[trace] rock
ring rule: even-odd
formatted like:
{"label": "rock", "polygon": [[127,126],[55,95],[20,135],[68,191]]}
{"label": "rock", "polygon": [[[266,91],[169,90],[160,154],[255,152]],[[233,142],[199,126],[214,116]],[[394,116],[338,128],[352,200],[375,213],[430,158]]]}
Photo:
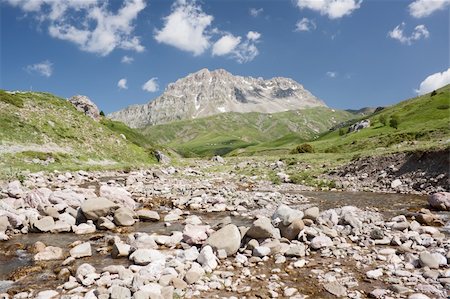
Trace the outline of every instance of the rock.
{"label": "rock", "polygon": [[5,232],[9,227],[10,229],[11,225],[9,221],[7,216],[3,215],[4,216],[0,216],[0,231]]}
{"label": "rock", "polygon": [[[100,196],[104,197],[105,198],[122,206],[128,207],[129,209],[134,210],[136,206],[136,205],[135,201],[131,198],[131,194],[125,189],[121,187],[116,187],[104,185],[103,184],[100,188]],[[106,215],[101,215],[104,216]]]}
{"label": "rock", "polygon": [[117,242],[113,244],[111,254],[112,258],[116,259],[117,258],[124,257],[128,257],[131,251],[131,246],[127,244],[123,243],[117,243]]}
{"label": "rock", "polygon": [[160,162],[162,164],[169,164],[171,163],[171,159],[163,153],[160,151],[156,151],[155,155],[159,163]]}
{"label": "rock", "polygon": [[16,180],[9,183],[8,184],[6,188],[6,191],[8,195],[15,198],[19,198],[24,192],[21,182],[17,180]]}
{"label": "rock", "polygon": [[79,111],[85,114],[90,117],[96,121],[99,121],[101,118],[100,113],[98,107],[86,96],[80,95],[76,95],[69,98],[69,102]]}
{"label": "rock", "polygon": [[221,156],[215,155],[217,156],[213,156],[211,160],[211,161],[221,163],[221,164],[225,163],[225,161]]}
{"label": "rock", "polygon": [[137,211],[137,215],[140,220],[145,221],[158,221],[160,220],[160,216],[159,215],[156,211],[152,211],[147,209],[141,209]]}
{"label": "rock", "polygon": [[392,227],[393,231],[394,230],[402,231],[409,228],[409,223],[407,222],[396,222],[398,223],[394,223],[394,225]]}
{"label": "rock", "polygon": [[84,277],[90,274],[92,274],[96,272],[96,269],[91,265],[87,263],[86,263],[79,265],[76,271],[76,277]]}
{"label": "rock", "polygon": [[46,206],[51,204],[49,200],[49,198],[52,193],[51,189],[45,188],[38,188],[40,189],[35,189],[31,191],[26,195],[24,199],[24,203],[29,207],[34,208],[42,208]]}
{"label": "rock", "polygon": [[206,271],[210,272],[215,269],[218,265],[218,260],[216,256],[214,254],[211,246],[207,245],[206,246],[202,248],[198,257],[197,260],[202,266]]}
{"label": "rock", "polygon": [[427,252],[422,252],[421,254],[420,252],[419,259],[420,265],[423,267],[428,267],[432,269],[438,269],[439,267],[439,259],[435,256]]}
{"label": "rock", "polygon": [[225,250],[227,256],[231,256],[237,252],[240,246],[241,242],[241,236],[239,230],[235,224],[229,224],[215,232],[206,240],[205,244],[209,245],[216,251],[221,249]]}
{"label": "rock", "polygon": [[127,299],[131,298],[131,292],[128,288],[116,285],[113,285],[110,289],[110,298],[113,299]]}
{"label": "rock", "polygon": [[303,219],[308,219],[313,220],[313,221],[317,219],[319,215],[319,208],[317,207],[312,207],[307,209],[303,212],[304,214]]}
{"label": "rock", "polygon": [[208,233],[210,229],[209,225],[194,225],[186,224],[183,230],[183,241],[190,245],[201,244],[205,243],[204,242],[208,237]]}
{"label": "rock", "polygon": [[63,251],[61,248],[52,246],[46,246],[45,249],[35,254],[34,259],[36,261],[43,261],[56,260],[63,259]]}
{"label": "rock", "polygon": [[263,257],[269,255],[271,251],[269,247],[262,246],[258,246],[253,249],[253,255],[259,257]]}
{"label": "rock", "polygon": [[290,244],[289,249],[285,252],[285,256],[292,257],[304,257],[306,254],[306,249],[304,244],[302,243],[298,244]]}
{"label": "rock", "polygon": [[372,298],[381,299],[385,298],[389,291],[385,289],[375,289],[369,293],[369,298]]}
{"label": "rock", "polygon": [[188,284],[192,284],[196,282],[204,275],[205,275],[205,270],[197,263],[193,263],[190,269],[187,271],[185,276],[184,279]]}
{"label": "rock", "polygon": [[179,214],[175,212],[172,212],[164,216],[164,221],[166,222],[170,222],[180,220],[181,218],[180,214]]}
{"label": "rock", "polygon": [[419,293],[415,293],[410,295],[409,294],[408,299],[430,299],[430,297],[429,297],[424,294]]}
{"label": "rock", "polygon": [[55,223],[53,217],[49,216],[48,216],[41,218],[41,219],[34,222],[33,227],[39,231],[42,232],[50,232],[54,227]]}
{"label": "rock", "polygon": [[165,263],[165,255],[154,249],[138,249],[132,253],[129,258],[131,260],[136,264],[139,265],[146,265],[155,261],[164,261]]}
{"label": "rock", "polygon": [[35,299],[50,299],[59,297],[59,293],[57,291],[51,290],[40,291],[36,296]]}
{"label": "rock", "polygon": [[370,120],[368,119],[364,119],[350,126],[348,130],[348,133],[355,132],[357,132],[363,129],[370,127]]}
{"label": "rock", "polygon": [[116,228],[116,226],[112,221],[105,217],[100,217],[97,221],[97,225],[99,229],[104,230],[112,230]]}
{"label": "rock", "polygon": [[123,226],[130,226],[134,225],[135,221],[134,218],[135,214],[133,211],[126,207],[122,207],[114,211],[114,222],[116,225]]}
{"label": "rock", "polygon": [[382,269],[374,269],[376,270],[371,270],[366,272],[366,274],[367,278],[372,279],[377,279],[383,275],[383,273]]}
{"label": "rock", "polygon": [[84,234],[88,234],[93,233],[96,231],[96,227],[95,226],[90,219],[87,223],[82,223],[79,225],[78,226],[74,225],[72,226],[72,230],[74,233],[79,235]]}
{"label": "rock", "polygon": [[185,289],[187,287],[187,283],[179,278],[177,277],[173,277],[171,281],[171,282],[174,287],[174,288],[179,289]]}
{"label": "rock", "polygon": [[337,297],[342,297],[346,296],[347,292],[345,287],[334,281],[335,282],[332,282],[324,284],[324,287],[326,291],[332,294]]}
{"label": "rock", "polygon": [[55,222],[55,224],[51,230],[52,234],[53,233],[70,232],[71,230],[71,225],[62,221],[59,220]]}
{"label": "rock", "polygon": [[276,234],[275,229],[272,224],[269,218],[265,217],[260,217],[259,219],[255,220],[249,230],[248,230],[246,235],[252,238],[259,239],[271,238],[276,237]]}
{"label": "rock", "polygon": [[111,201],[105,198],[100,197],[96,198],[87,199],[81,206],[81,210],[86,219],[96,221],[98,218],[107,216],[112,214],[118,207],[118,205]]}
{"label": "rock", "polygon": [[303,230],[305,225],[301,219],[295,219],[290,225],[286,226],[282,224],[279,225],[281,236],[287,238],[288,240],[292,240],[297,239],[297,237],[302,230]]}
{"label": "rock", "polygon": [[391,183],[391,187],[392,189],[396,189],[397,188],[403,184],[401,180],[397,179],[393,180]]}
{"label": "rock", "polygon": [[292,223],[295,219],[302,219],[304,215],[302,211],[296,210],[289,207],[287,205],[281,204],[277,209],[272,216],[272,219],[275,220],[278,218],[281,223],[282,224],[286,226],[287,226]]}
{"label": "rock", "polygon": [[380,240],[384,238],[384,234],[383,230],[382,230],[378,228],[375,228],[371,230],[370,235],[371,239],[376,240]]}
{"label": "rock", "polygon": [[85,242],[76,246],[70,250],[70,255],[75,258],[80,258],[92,256],[91,245],[89,242]]}
{"label": "rock", "polygon": [[428,197],[428,201],[430,205],[430,206],[438,210],[446,211],[450,211],[450,192],[440,192],[432,194]]}
{"label": "rock", "polygon": [[127,243],[133,247],[139,249],[150,249],[148,248],[154,249],[158,248],[158,246],[154,239],[152,237],[145,233],[136,233],[128,236],[128,241]]}
{"label": "rock", "polygon": [[77,193],[74,191],[70,189],[66,189],[62,190],[55,191],[50,195],[49,200],[49,201],[54,204],[58,204],[63,203],[74,208],[78,207],[85,201],[86,197],[82,194]]}
{"label": "rock", "polygon": [[316,236],[311,240],[310,247],[313,249],[317,250],[322,248],[327,247],[333,246],[333,242],[330,237],[324,236]]}

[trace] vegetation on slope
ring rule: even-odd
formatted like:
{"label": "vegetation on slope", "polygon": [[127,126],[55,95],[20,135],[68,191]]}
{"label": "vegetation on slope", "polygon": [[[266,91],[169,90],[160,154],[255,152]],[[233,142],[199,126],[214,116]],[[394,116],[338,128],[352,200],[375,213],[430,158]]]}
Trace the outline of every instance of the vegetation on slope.
{"label": "vegetation on slope", "polygon": [[321,107],[294,111],[290,111],[272,114],[252,113],[225,113],[205,118],[180,121],[162,125],[148,126],[142,132],[145,136],[157,143],[170,147],[186,157],[197,156],[225,155],[233,151],[245,149],[262,151],[267,148],[280,147],[287,149],[300,142],[312,139],[336,124],[356,117],[348,112],[329,109]]}
{"label": "vegetation on slope", "polygon": [[107,121],[97,122],[75,109],[71,103],[48,93],[28,92],[21,92],[11,93],[4,91],[0,91],[0,172],[4,173],[12,169],[22,170],[27,169],[31,170],[74,169],[84,168],[137,166],[156,162],[150,144],[145,144],[145,138],[122,124],[115,122],[113,126]]}

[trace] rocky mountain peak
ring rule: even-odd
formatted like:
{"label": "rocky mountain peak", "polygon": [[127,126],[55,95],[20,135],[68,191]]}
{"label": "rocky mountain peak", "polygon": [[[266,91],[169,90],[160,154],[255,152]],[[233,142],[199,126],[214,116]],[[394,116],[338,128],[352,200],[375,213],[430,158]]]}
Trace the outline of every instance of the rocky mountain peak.
{"label": "rocky mountain peak", "polygon": [[235,112],[246,113],[250,112],[273,113],[291,110],[295,110],[326,105],[314,96],[300,84],[290,78],[277,77],[267,80],[260,78],[236,76],[223,69],[219,69],[211,71],[205,68],[169,84],[163,94],[154,100],[144,105],[134,105],[109,115],[113,119],[122,121],[132,127],[143,127],[147,125],[166,123],[178,120],[199,118],[227,112]]}

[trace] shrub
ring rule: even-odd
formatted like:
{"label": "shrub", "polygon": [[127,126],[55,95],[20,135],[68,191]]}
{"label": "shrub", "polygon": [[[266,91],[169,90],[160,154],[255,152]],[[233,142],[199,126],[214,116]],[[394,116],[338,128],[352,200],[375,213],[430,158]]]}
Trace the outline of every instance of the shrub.
{"label": "shrub", "polygon": [[101,114],[99,115],[105,117],[105,114],[102,109],[99,114]]}
{"label": "shrub", "polygon": [[435,96],[437,94],[436,90],[433,90],[431,93],[431,97]]}
{"label": "shrub", "polygon": [[391,118],[389,123],[390,127],[392,127],[396,129],[398,129],[398,126],[400,122],[399,119],[399,117],[395,115],[394,114]]}
{"label": "shrub", "polygon": [[436,107],[438,108],[436,109],[445,110],[450,108],[450,105],[446,104],[443,104]]}
{"label": "shrub", "polygon": [[386,126],[387,122],[387,118],[386,115],[383,114],[379,116],[379,122],[385,126]]}
{"label": "shrub", "polygon": [[345,135],[345,132],[344,128],[340,128],[339,131],[339,136],[341,136]]}
{"label": "shrub", "polygon": [[313,153],[314,151],[314,149],[310,144],[306,143],[304,144],[298,145],[292,152],[293,154],[302,153]]}

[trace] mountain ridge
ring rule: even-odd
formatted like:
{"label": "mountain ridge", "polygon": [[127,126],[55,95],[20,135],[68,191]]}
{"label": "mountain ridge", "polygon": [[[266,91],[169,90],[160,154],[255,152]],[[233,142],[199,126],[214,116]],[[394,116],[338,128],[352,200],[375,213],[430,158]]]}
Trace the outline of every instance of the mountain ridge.
{"label": "mountain ridge", "polygon": [[140,105],[131,105],[126,108],[108,115],[111,119],[121,121],[134,128],[150,125],[169,123],[173,121],[205,117],[227,112],[234,112],[245,113],[249,112],[272,113],[315,107],[327,107],[325,103],[314,96],[299,83],[290,78],[276,77],[265,80],[261,78],[247,77],[232,74],[223,69],[212,70],[202,69],[200,71],[190,74],[168,85],[163,94],[146,104]]}

